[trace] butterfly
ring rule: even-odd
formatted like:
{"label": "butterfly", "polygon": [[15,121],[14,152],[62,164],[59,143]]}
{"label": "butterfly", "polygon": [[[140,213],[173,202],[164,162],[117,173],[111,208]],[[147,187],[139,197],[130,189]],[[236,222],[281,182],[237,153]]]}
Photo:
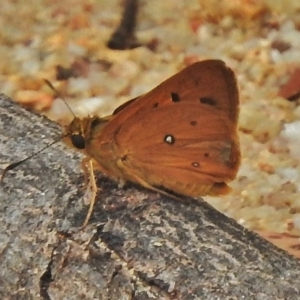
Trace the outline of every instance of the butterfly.
{"label": "butterfly", "polygon": [[101,118],[97,117],[88,117],[81,119],[75,117],[66,130],[73,146],[78,149],[83,150],[87,157],[87,161],[91,158],[94,166],[109,177],[121,183],[132,182],[152,190],[164,193],[172,192],[193,197],[226,194],[230,189],[226,183],[235,178],[240,164],[240,151],[237,127],[239,108],[239,99],[237,83],[233,71],[220,60],[208,60],[192,64],[162,83],[151,91],[124,104],[117,108],[111,116]]}

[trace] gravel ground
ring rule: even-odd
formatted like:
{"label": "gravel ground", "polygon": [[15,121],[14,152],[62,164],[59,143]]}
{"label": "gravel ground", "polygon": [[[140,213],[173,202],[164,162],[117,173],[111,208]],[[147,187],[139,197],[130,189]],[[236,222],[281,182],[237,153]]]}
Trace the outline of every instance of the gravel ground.
{"label": "gravel ground", "polygon": [[[2,0],[0,14],[0,56],[0,81],[1,91],[22,104],[46,115],[63,125],[71,121],[72,116],[61,99],[56,99],[52,92],[44,83],[43,78],[49,79],[66,99],[77,116],[92,114],[105,116],[122,103],[148,91],[167,78],[195,61],[211,58],[224,60],[235,72],[240,87],[241,105],[239,129],[243,160],[237,178],[232,184],[232,193],[224,197],[205,197],[208,202],[243,225],[260,233],[282,247],[288,248],[299,257],[300,227],[300,102],[295,95],[300,92],[300,2],[292,0],[286,1],[233,0],[229,1],[206,0],[140,1],[136,37],[145,46],[123,51],[109,50],[105,44],[120,21],[123,2],[118,0],[81,1],[77,0],[51,0],[17,1]],[[57,75],[67,74],[71,76],[68,80],[58,81]]]}

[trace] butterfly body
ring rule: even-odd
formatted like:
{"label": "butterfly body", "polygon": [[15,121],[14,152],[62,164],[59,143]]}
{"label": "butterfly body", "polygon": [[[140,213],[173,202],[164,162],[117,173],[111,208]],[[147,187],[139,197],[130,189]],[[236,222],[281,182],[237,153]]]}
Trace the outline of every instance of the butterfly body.
{"label": "butterfly body", "polygon": [[227,193],[229,189],[226,183],[235,178],[240,162],[240,154],[237,127],[238,111],[239,107],[237,86],[233,72],[222,62],[217,60],[209,60],[193,64],[170,78],[148,93],[125,104],[116,110],[113,115],[104,118],[90,117],[82,119],[75,118],[67,130],[71,136],[82,136],[85,140],[82,148],[88,157],[92,158],[95,165],[106,175],[118,181],[124,182],[130,181],[151,189],[162,191],[168,190],[181,194],[194,197],[206,195],[215,195]]}

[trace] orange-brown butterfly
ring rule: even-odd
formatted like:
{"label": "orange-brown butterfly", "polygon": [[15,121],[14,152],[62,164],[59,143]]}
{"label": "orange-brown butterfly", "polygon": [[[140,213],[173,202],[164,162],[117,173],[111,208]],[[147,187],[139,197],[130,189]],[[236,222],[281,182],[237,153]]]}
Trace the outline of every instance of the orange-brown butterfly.
{"label": "orange-brown butterfly", "polygon": [[70,134],[74,146],[79,149],[84,149],[86,155],[92,158],[98,168],[109,177],[122,182],[131,181],[156,191],[170,190],[180,194],[194,197],[204,195],[215,195],[227,193],[229,189],[226,183],[235,178],[240,162],[240,154],[237,127],[239,104],[238,90],[234,73],[220,60],[207,60],[195,63],[168,79],[148,93],[130,101],[117,108],[111,117],[100,118],[96,117],[80,119],[75,118],[67,129]]}
{"label": "orange-brown butterfly", "polygon": [[[70,142],[78,149],[83,150],[87,157],[82,162],[86,174],[89,168],[93,191],[97,190],[93,173],[93,166],[111,178],[122,183],[129,181],[139,184],[147,188],[167,194],[171,191],[176,193],[194,197],[200,196],[225,194],[230,190],[226,183],[235,178],[240,162],[240,153],[237,126],[239,107],[238,89],[234,74],[221,60],[207,60],[191,65],[165,81],[151,91],[122,105],[110,116],[102,118],[97,117],[75,118],[67,128],[67,136]],[[88,215],[84,224],[86,224],[92,211],[92,202]]]}

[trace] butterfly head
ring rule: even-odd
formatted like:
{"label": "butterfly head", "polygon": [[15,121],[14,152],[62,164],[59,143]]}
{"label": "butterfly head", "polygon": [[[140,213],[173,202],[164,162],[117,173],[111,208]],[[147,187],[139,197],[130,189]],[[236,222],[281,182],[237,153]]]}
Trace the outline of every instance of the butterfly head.
{"label": "butterfly head", "polygon": [[86,118],[82,119],[75,117],[71,123],[67,126],[66,131],[66,135],[68,138],[68,142],[71,143],[74,148],[81,150],[85,149],[86,145],[86,138],[85,129],[88,122],[90,118]]}
{"label": "butterfly head", "polygon": [[107,123],[111,116],[104,118],[100,118],[96,116],[92,117],[89,116],[81,119],[76,116],[71,123],[66,127],[67,142],[77,149],[82,150],[86,149],[87,143],[98,132],[102,130],[103,126]]}

